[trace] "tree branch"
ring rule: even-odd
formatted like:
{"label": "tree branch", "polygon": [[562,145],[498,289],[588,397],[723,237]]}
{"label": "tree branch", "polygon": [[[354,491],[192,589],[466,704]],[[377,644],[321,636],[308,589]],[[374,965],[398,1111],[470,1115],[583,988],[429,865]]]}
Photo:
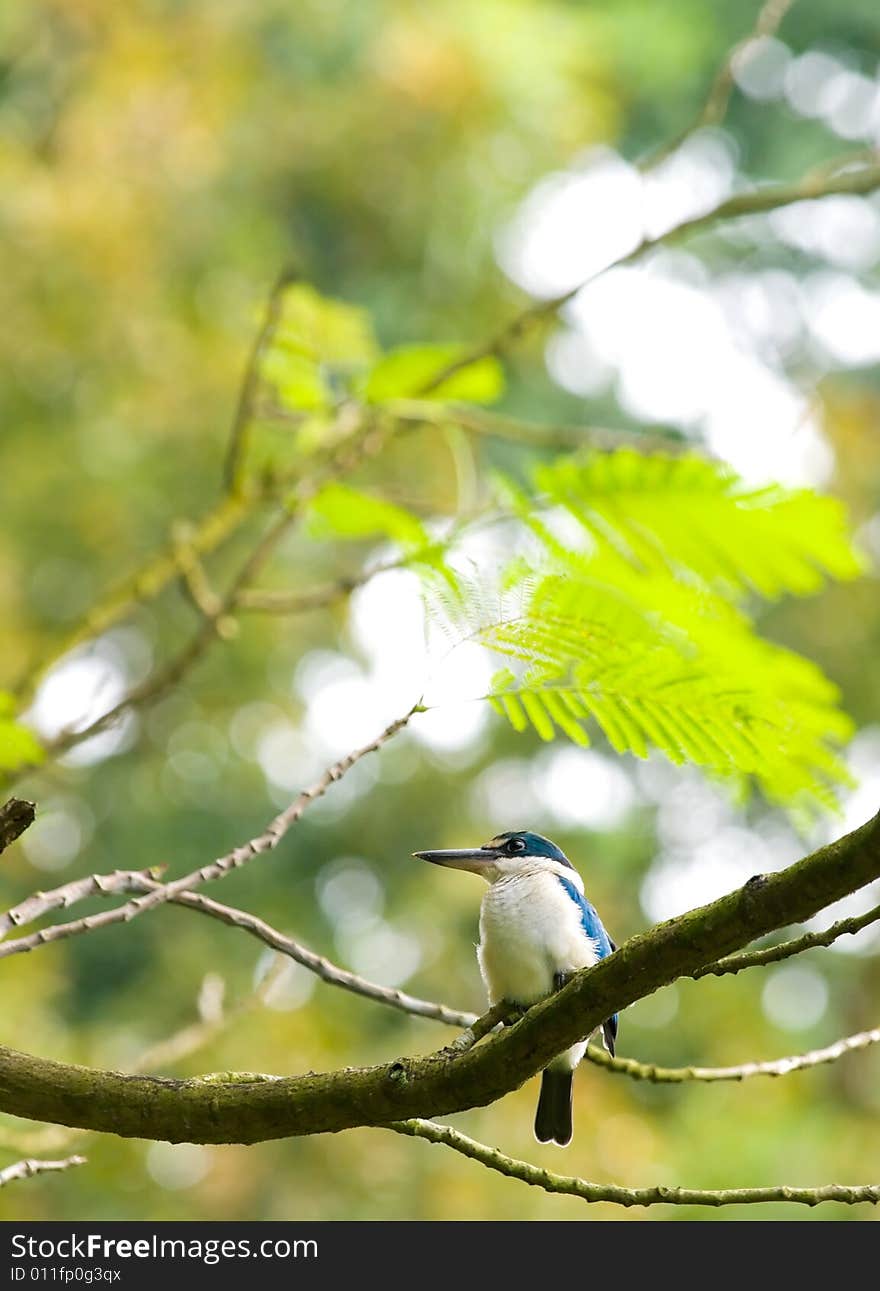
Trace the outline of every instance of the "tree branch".
{"label": "tree branch", "polygon": [[845,1037],[828,1046],[802,1054],[764,1062],[754,1062],[728,1067],[700,1067],[666,1068],[623,1057],[612,1057],[603,1050],[592,1046],[587,1051],[588,1060],[612,1072],[653,1083],[666,1083],[738,1081],[761,1075],[775,1077],[833,1062],[847,1053],[864,1049],[880,1041],[880,1028]]}
{"label": "tree branch", "polygon": [[719,222],[748,215],[762,214],[799,201],[844,193],[866,195],[880,188],[880,165],[869,165],[859,169],[823,177],[811,172],[792,184],[769,185],[735,195],[707,212],[684,221],[670,230],[654,237],[646,236],[632,251],[612,262],[569,290],[533,305],[519,313],[492,338],[471,350],[439,372],[419,393],[422,397],[440,387],[453,376],[485,358],[500,355],[571,301],[588,285],[610,269],[633,263],[658,246],[674,244]]}
{"label": "tree branch", "polygon": [[239,492],[241,468],[245,454],[247,435],[252,420],[255,400],[259,389],[261,361],[272,340],[280,319],[284,290],[295,280],[296,274],[289,268],[285,268],[279,275],[271,290],[266,304],[263,321],[251,348],[240,387],[238,399],[229,438],[224,468],[224,481],[228,493],[233,495]]}
{"label": "tree branch", "polygon": [[[520,1021],[462,1053],[439,1052],[420,1058],[403,1058],[375,1067],[309,1074],[263,1083],[212,1084],[200,1080],[172,1081],[100,1071],[52,1062],[0,1047],[0,1110],[19,1116],[136,1137],[199,1142],[244,1142],[325,1132],[459,1111],[493,1102],[544,1068],[553,1057],[596,1029],[606,1017],[672,981],[776,929],[802,920],[880,876],[880,821],[880,816],[782,871],[752,878],[743,888],[637,936],[595,967],[578,973],[562,990],[531,1008]],[[138,899],[139,903],[171,898],[173,885],[164,885],[163,890]],[[202,881],[199,872],[177,883]]]}
{"label": "tree branch", "polygon": [[688,129],[687,134],[707,126],[719,124],[724,119],[735,82],[734,75],[737,58],[754,41],[774,36],[795,0],[765,0],[758,14],[752,30],[729,51],[715,77],[704,105],[694,124]]}
{"label": "tree branch", "polygon": [[198,615],[213,621],[215,631],[222,637],[227,634],[228,624],[222,617],[222,600],[212,587],[203,563],[192,543],[192,526],[185,522],[177,522],[172,528],[172,541],[181,576],[182,585]]}
{"label": "tree branch", "polygon": [[393,1122],[387,1128],[401,1134],[444,1145],[500,1174],[553,1193],[575,1196],[589,1203],[606,1202],[628,1207],[664,1204],[720,1207],[727,1205],[790,1202],[813,1206],[829,1201],[851,1204],[880,1202],[880,1185],[829,1185],[812,1189],[786,1186],[714,1190],[687,1189],[660,1185],[654,1187],[631,1189],[611,1184],[597,1184],[572,1176],[564,1176],[508,1156],[447,1126],[421,1119]]}
{"label": "tree branch", "polygon": [[[408,724],[420,705],[416,705],[392,723],[375,739],[336,762],[312,785],[303,791],[291,805],[273,819],[262,833],[211,863],[169,883],[157,883],[147,892],[116,908],[79,920],[53,926],[26,937],[0,944],[0,958],[5,957],[73,936],[119,923],[124,923],[204,882],[221,879],[234,870],[242,867],[259,854],[273,849],[302,815],[312,802],[323,796],[331,784],[341,779],[362,758],[382,747]],[[97,875],[79,882],[86,885],[95,883]],[[100,891],[100,885],[85,892],[90,895]],[[237,918],[242,912],[233,911]]]}
{"label": "tree branch", "polygon": [[[60,754],[105,729],[130,709],[152,703],[173,688],[204,654],[216,640],[228,637],[240,596],[257,575],[297,517],[301,509],[328,480],[351,471],[385,445],[390,433],[376,428],[368,419],[364,425],[359,422],[346,440],[333,446],[326,459],[314,475],[304,479],[266,530],[258,545],[249,554],[223,597],[215,601],[212,613],[203,617],[194,636],[173,658],[155,673],[133,688],[114,706],[85,727],[61,732],[44,746],[50,755]],[[177,551],[173,558],[177,574],[182,577]],[[340,410],[340,420],[347,420],[351,412]],[[362,409],[355,417],[368,416]]]}
{"label": "tree branch", "polygon": [[823,931],[804,934],[800,937],[766,948],[725,957],[690,974],[694,981],[708,975],[719,976],[736,973],[755,966],[761,966],[780,961],[813,948],[829,946],[842,935],[855,934],[880,918],[880,904],[863,914],[838,921]]}
{"label": "tree branch", "polygon": [[[327,983],[410,1014],[458,1027],[469,1027],[477,1021],[477,1015],[413,996],[399,989],[381,986],[340,967],[277,930],[257,916],[212,900],[198,893],[180,890],[170,901],[213,918],[229,926],[242,929],[275,951],[294,960]],[[165,887],[150,871],[117,871],[108,875],[93,875],[47,893],[38,893],[0,917],[0,936],[11,927],[31,922],[46,912],[95,895],[110,896],[125,892],[162,893]],[[58,939],[53,927],[0,943],[0,959],[27,952]],[[106,925],[106,918],[89,916],[63,926],[64,938],[88,933]]]}
{"label": "tree branch", "polygon": [[454,425],[474,434],[500,438],[530,447],[568,451],[590,447],[606,452],[628,445],[643,450],[657,449],[666,452],[683,451],[693,446],[680,432],[654,427],[646,429],[620,429],[573,424],[554,425],[537,423],[469,405],[419,399],[393,400],[385,405],[389,414],[402,421],[442,426]]}
{"label": "tree branch", "polygon": [[413,562],[413,558],[408,555],[399,558],[382,562],[363,570],[357,574],[300,592],[293,592],[281,589],[244,588],[238,598],[238,608],[242,611],[252,611],[285,615],[293,615],[327,607],[345,598],[377,576],[383,573],[405,568]]}
{"label": "tree branch", "polygon": [[28,801],[11,797],[0,807],[0,854],[33,824],[35,817],[35,804]]}
{"label": "tree branch", "polygon": [[14,1181],[31,1177],[41,1173],[63,1171],[87,1163],[87,1158],[77,1155],[58,1160],[24,1159],[0,1171],[0,1188]]}
{"label": "tree branch", "polygon": [[[28,671],[13,688],[19,708],[23,708],[32,695],[38,682],[52,664],[75,647],[101,635],[130,614],[138,606],[156,598],[171,583],[180,576],[178,557],[172,542],[170,549],[160,553],[95,607],[67,634],[55,642],[30,666]],[[195,526],[190,537],[190,548],[200,557],[215,551],[238,530],[252,512],[256,502],[233,498],[225,498]]]}
{"label": "tree branch", "polygon": [[164,867],[158,867],[149,870],[137,871],[117,871],[107,875],[93,874],[48,891],[39,891],[0,915],[0,940],[14,929],[30,924],[53,910],[68,907],[96,895],[109,895],[121,892],[148,890],[143,883],[158,879]]}
{"label": "tree branch", "polygon": [[680,147],[691,135],[704,128],[719,125],[726,115],[735,82],[734,72],[738,57],[756,40],[774,36],[795,0],[766,0],[759,12],[751,31],[728,50],[714,77],[704,103],[692,122],[669,141],[640,162],[639,168],[643,171],[654,169]]}
{"label": "tree branch", "polygon": [[107,728],[131,708],[154,701],[172,689],[219,636],[228,634],[218,630],[219,625],[233,612],[239,591],[248,584],[271,555],[296,518],[294,511],[282,510],[267,527],[258,544],[248,555],[222,599],[218,599],[213,613],[203,616],[195,634],[176,656],[141,684],[132,688],[119,702],[85,727],[63,731],[45,745],[49,754],[59,754]]}

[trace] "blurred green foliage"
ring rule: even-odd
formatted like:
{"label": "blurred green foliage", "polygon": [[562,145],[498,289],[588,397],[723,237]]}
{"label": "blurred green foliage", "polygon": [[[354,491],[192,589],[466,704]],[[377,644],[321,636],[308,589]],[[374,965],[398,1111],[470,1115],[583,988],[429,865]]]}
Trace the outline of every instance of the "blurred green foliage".
{"label": "blurred green foliage", "polygon": [[[0,223],[2,227],[0,475],[6,485],[0,539],[0,675],[10,689],[75,629],[92,604],[166,545],[173,521],[196,521],[216,507],[239,379],[269,286],[283,265],[373,317],[391,375],[354,311],[345,317],[374,381],[422,379],[424,351],[402,372],[406,345],[490,337],[521,302],[494,262],[493,239],[535,182],[601,142],[635,158],[690,123],[723,56],[752,20],[740,4],[556,3],[540,0],[322,2],[153,0],[112,7],[95,0],[14,0],[0,11]],[[567,849],[617,941],[646,925],[645,894],[700,820],[717,813],[709,843],[721,854],[749,830],[757,867],[783,863],[799,844],[765,803],[738,811],[719,806],[687,772],[632,771],[629,758],[595,764],[626,810],[578,816],[559,804],[567,764],[497,720],[464,743],[404,734],[308,814],[277,853],[223,883],[221,899],[244,906],[359,971],[461,1007],[480,1008],[482,993],[473,952],[480,887],[470,878],[427,871],[409,858],[413,849],[481,841],[503,828],[537,826]],[[40,803],[39,824],[2,858],[3,904],[85,873],[167,863],[180,873],[254,834],[303,782],[356,739],[335,748],[319,695],[377,673],[366,636],[341,603],[309,616],[244,616],[238,637],[216,645],[182,685],[134,720],[114,756],[70,757],[25,780],[19,790]],[[528,1190],[425,1145],[369,1130],[252,1147],[194,1148],[76,1137],[88,1167],[15,1185],[0,1193],[2,1218],[639,1218]],[[531,1141],[532,1085],[492,1107],[454,1118],[468,1133],[559,1170],[635,1185],[662,1182],[701,1186],[868,1181],[876,1177],[879,1054],[870,1050],[823,1069],[774,1081],[678,1089],[632,1083],[585,1065],[577,1076],[576,1140],[564,1157]],[[4,962],[2,1042],[60,1059],[126,1068],[162,1039],[195,1021],[206,974],[222,975],[228,1008],[249,999],[265,963],[246,937],[167,908],[125,926]],[[724,1064],[794,1052],[876,1023],[877,957],[816,951],[800,966],[813,1007],[792,1017],[793,967],[671,987],[623,1014],[620,1051],[661,1064]],[[291,973],[171,1072],[245,1068],[289,1072],[373,1062],[442,1044],[443,1031]],[[861,727],[878,720],[880,620],[874,582],[865,579],[763,611],[762,630],[825,668]],[[422,428],[363,466],[349,487],[418,515],[453,512],[490,469],[521,476],[529,455],[494,438],[470,442]],[[867,539],[880,492],[877,374],[831,373],[817,392],[838,464],[833,482]],[[726,123],[743,173],[789,179],[844,149],[820,123],[735,93]],[[196,619],[177,582],[84,656],[135,683],[187,638]],[[783,36],[796,53],[819,45],[870,71],[880,50],[874,4],[804,0],[787,17]],[[513,355],[503,408],[518,417],[627,424],[612,389],[585,403],[549,381],[538,338]],[[282,591],[356,575],[369,547],[291,532],[266,580]],[[64,1135],[0,1117],[1,1163],[59,1147]],[[279,338],[302,369],[291,401],[312,412],[328,394],[294,325]],[[260,531],[250,519],[210,561],[210,578],[221,588]],[[709,270],[727,267],[741,251],[720,239],[700,247]],[[820,1218],[870,1218],[871,1210],[822,1208]],[[382,509],[368,523],[389,535],[397,513]],[[403,617],[383,623],[390,644],[406,635]],[[673,1218],[741,1218],[735,1211],[676,1213]],[[81,694],[104,675],[94,669],[73,677]]]}

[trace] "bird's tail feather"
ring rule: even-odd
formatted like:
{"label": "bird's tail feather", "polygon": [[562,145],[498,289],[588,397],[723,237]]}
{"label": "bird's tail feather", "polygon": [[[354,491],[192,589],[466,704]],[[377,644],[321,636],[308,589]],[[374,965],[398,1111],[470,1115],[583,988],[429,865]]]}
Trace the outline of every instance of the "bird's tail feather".
{"label": "bird's tail feather", "polygon": [[572,1083],[573,1075],[571,1071],[546,1069],[542,1074],[542,1081],[534,1128],[535,1136],[540,1143],[553,1141],[562,1146],[568,1145],[572,1137]]}

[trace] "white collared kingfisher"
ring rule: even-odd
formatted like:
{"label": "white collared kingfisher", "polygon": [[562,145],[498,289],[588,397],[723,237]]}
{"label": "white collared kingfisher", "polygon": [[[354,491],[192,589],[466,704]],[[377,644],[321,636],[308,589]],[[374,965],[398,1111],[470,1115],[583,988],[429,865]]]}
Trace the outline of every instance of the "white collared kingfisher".
{"label": "white collared kingfisher", "polygon": [[[490,885],[481,902],[478,960],[491,1005],[503,1002],[526,1008],[564,986],[573,973],[602,961],[616,949],[592,904],[585,898],[582,878],[560,848],[544,836],[528,831],[512,831],[500,834],[480,848],[415,852],[415,856],[433,863],[479,874]],[[537,1141],[567,1144],[572,1138],[572,1074],[586,1051],[589,1036],[555,1058],[544,1071],[534,1127]],[[605,1048],[614,1056],[618,1019],[616,1013],[600,1027]]]}

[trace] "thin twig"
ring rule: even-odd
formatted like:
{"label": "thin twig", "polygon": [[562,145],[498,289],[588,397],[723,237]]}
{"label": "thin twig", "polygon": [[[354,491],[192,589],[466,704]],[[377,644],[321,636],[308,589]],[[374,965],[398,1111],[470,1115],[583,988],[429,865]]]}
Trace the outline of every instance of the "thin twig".
{"label": "thin twig", "polygon": [[[156,598],[171,583],[180,576],[179,562],[172,546],[161,552],[96,606],[68,633],[52,643],[45,653],[31,664],[26,675],[12,688],[20,709],[24,707],[42,676],[54,662],[77,646],[101,635],[130,614],[136,607]],[[191,549],[201,557],[214,552],[238,530],[254,509],[255,500],[224,498],[209,514],[194,527],[190,541]]]}
{"label": "thin twig", "polygon": [[793,184],[768,185],[738,194],[720,203],[709,211],[686,220],[668,231],[655,236],[645,236],[633,250],[598,270],[569,290],[525,309],[508,322],[494,337],[466,353],[436,374],[419,393],[423,396],[440,387],[453,376],[485,358],[500,355],[571,301],[588,285],[610,269],[631,264],[656,247],[676,243],[719,222],[767,212],[799,201],[844,193],[865,195],[880,188],[880,166],[874,165],[830,176],[823,182],[812,172]]}
{"label": "thin twig", "polygon": [[293,592],[281,589],[244,588],[238,597],[237,608],[242,611],[260,612],[284,615],[293,615],[331,606],[365,585],[380,574],[405,568],[412,564],[415,558],[410,555],[375,564],[356,575],[340,578],[334,582],[299,592]]}
{"label": "thin twig", "polygon": [[662,1185],[632,1189],[610,1184],[597,1184],[572,1176],[564,1176],[508,1156],[449,1127],[428,1120],[412,1119],[390,1123],[387,1128],[401,1134],[444,1145],[498,1173],[550,1192],[575,1196],[589,1203],[606,1202],[628,1207],[664,1204],[703,1206],[745,1205],[772,1202],[787,1202],[812,1206],[831,1201],[844,1204],[877,1203],[880,1199],[880,1185],[849,1186],[834,1184],[812,1189],[786,1186],[712,1190],[687,1189]]}
{"label": "thin twig", "polygon": [[673,452],[692,447],[680,432],[652,427],[648,429],[621,429],[572,424],[542,424],[458,403],[449,404],[423,399],[390,401],[385,407],[389,414],[401,420],[443,426],[454,425],[475,434],[505,439],[510,442],[547,449],[551,448],[567,451],[589,447],[605,451],[631,445],[649,451]]}
{"label": "thin twig", "polygon": [[229,853],[177,880],[162,884],[118,907],[77,921],[56,925],[25,937],[0,944],[0,958],[111,925],[126,922],[202,883],[220,879],[245,865],[256,856],[273,849],[303,814],[310,804],[322,796],[332,784],[339,780],[366,755],[380,749],[402,729],[421,706],[417,704],[401,717],[392,722],[374,740],[350,753],[329,767],[317,781],[301,793],[294,802],[272,820],[262,833]]}
{"label": "thin twig", "polygon": [[147,884],[158,881],[164,866],[140,871],[116,871],[108,875],[93,874],[48,891],[38,891],[4,913],[0,913],[0,940],[9,932],[34,922],[45,914],[60,908],[65,908],[97,895],[111,895],[123,892],[148,890]]}
{"label": "thin twig", "polygon": [[641,160],[638,168],[644,172],[653,169],[659,165],[682,145],[689,137],[701,129],[720,125],[726,115],[735,83],[735,70],[737,60],[750,44],[760,39],[766,39],[775,35],[795,0],[766,0],[759,12],[751,31],[727,52],[713,79],[710,89],[702,106],[691,123],[669,141]]}
{"label": "thin twig", "polygon": [[746,969],[780,961],[816,947],[827,947],[843,935],[853,935],[872,923],[880,920],[880,904],[862,914],[837,921],[824,931],[809,933],[767,948],[727,956],[690,974],[694,981],[708,975],[720,976],[737,973]]}
{"label": "thin twig", "polygon": [[[492,1006],[487,1012],[480,1016],[472,1015],[463,1032],[445,1048],[445,1052],[456,1055],[466,1052],[501,1024],[516,1019],[517,1011],[504,1001]],[[464,1019],[469,1015],[460,1015]]]}
{"label": "thin twig", "polygon": [[[198,893],[182,891],[169,898],[173,904],[182,905],[250,934],[275,951],[294,960],[326,982],[412,1015],[431,1019],[456,1027],[470,1027],[477,1019],[477,1015],[413,996],[398,989],[381,986],[340,967],[250,913],[214,901]],[[34,921],[48,911],[97,895],[106,897],[128,892],[161,893],[165,887],[150,871],[117,871],[107,875],[92,875],[50,892],[37,894],[0,917],[0,935],[11,927]],[[53,927],[0,943],[0,959],[27,952],[57,939]],[[90,916],[67,925],[65,936],[85,934],[107,922],[99,916]]]}
{"label": "thin twig", "polygon": [[700,1067],[666,1068],[621,1057],[613,1058],[603,1050],[591,1046],[586,1052],[590,1061],[614,1073],[653,1083],[666,1083],[740,1081],[755,1076],[775,1077],[833,1062],[847,1053],[864,1049],[880,1041],[880,1029],[874,1029],[845,1037],[828,1046],[802,1054],[764,1062],[753,1062],[727,1067]]}
{"label": "thin twig", "polygon": [[[63,730],[46,744],[49,755],[57,755],[110,727],[129,710],[155,701],[172,689],[203,655],[218,636],[218,627],[234,610],[238,594],[256,575],[269,558],[296,518],[295,513],[284,510],[274,517],[256,546],[248,555],[223,598],[217,603],[213,613],[202,618],[193,637],[169,662],[138,685],[130,689],[116,704],[84,727]],[[220,630],[219,635],[228,636],[228,630]]]}
{"label": "thin twig", "polygon": [[213,621],[215,630],[219,635],[224,636],[224,622],[221,618],[222,600],[210,584],[204,565],[192,543],[192,528],[187,522],[179,522],[172,527],[172,541],[182,578],[182,585],[196,611],[206,619]]}
{"label": "thin twig", "polygon": [[10,1166],[0,1170],[0,1188],[15,1181],[32,1177],[40,1173],[63,1171],[78,1166],[86,1164],[87,1158],[77,1155],[57,1160],[24,1159]]}
{"label": "thin twig", "polygon": [[491,1103],[546,1067],[558,1054],[601,1025],[601,1021],[719,954],[729,953],[776,929],[814,917],[821,909],[876,880],[880,871],[880,814],[857,829],[779,871],[751,880],[740,889],[631,939],[602,962],[575,975],[559,992],[533,1006],[517,1023],[451,1061],[442,1051],[425,1057],[401,1057],[378,1066],[288,1077],[255,1085],[246,1083],[206,1088],[202,1080],[178,1081],[128,1076],[38,1058],[0,1045],[0,1108],[12,1115],[134,1137],[187,1142],[253,1142],[293,1135],[322,1133],[459,1111]]}
{"label": "thin twig", "polygon": [[[278,953],[292,959],[325,982],[412,1015],[466,1029],[445,1049],[451,1054],[464,1053],[509,1017],[510,1007],[502,1002],[480,1016],[380,985],[340,967],[251,914],[188,891],[171,898],[174,902],[247,932]],[[775,1077],[833,1062],[847,1054],[880,1042],[880,1028],[848,1036],[824,1048],[776,1060],[725,1067],[702,1067],[666,1068],[623,1057],[612,1058],[601,1047],[588,1048],[587,1059],[611,1072],[654,1083],[739,1081],[758,1075]],[[106,876],[92,875],[50,892],[36,894],[0,917],[0,933],[40,917],[43,913],[95,895],[109,896],[123,892],[160,892],[163,886],[150,871],[117,871]],[[155,1052],[188,1053],[207,1041],[219,1027],[202,1022],[185,1029],[179,1039],[163,1042]],[[0,959],[45,944],[46,938],[39,932],[0,945]],[[80,933],[92,930],[89,918],[79,921]],[[254,1006],[258,999],[238,1006],[236,1014]],[[146,1070],[142,1063],[135,1070]]]}
{"label": "thin twig", "polygon": [[[366,571],[360,575],[341,578],[335,582],[300,592],[277,589],[246,588],[241,593],[238,602],[238,609],[243,612],[253,612],[283,615],[295,615],[329,607],[345,598],[368,581],[376,571]],[[389,568],[399,567],[400,562],[394,562]]]}
{"label": "thin twig", "polygon": [[246,364],[229,438],[224,468],[224,481],[228,493],[234,494],[239,491],[241,467],[244,459],[248,432],[253,418],[254,406],[260,383],[260,366],[265,353],[271,343],[279,322],[285,289],[295,280],[296,274],[289,268],[285,268],[279,275],[270,292],[266,305],[262,324],[252,345]]}
{"label": "thin twig", "polygon": [[243,591],[255,578],[297,518],[302,508],[328,480],[351,471],[369,457],[380,451],[393,432],[393,425],[386,429],[367,423],[358,425],[344,441],[333,448],[316,474],[302,481],[270,524],[256,547],[249,554],[213,613],[203,618],[191,640],[162,668],[126,693],[118,703],[85,727],[64,730],[45,745],[49,755],[57,755],[108,728],[129,710],[155,702],[178,683],[218,638],[230,636],[228,626]]}

